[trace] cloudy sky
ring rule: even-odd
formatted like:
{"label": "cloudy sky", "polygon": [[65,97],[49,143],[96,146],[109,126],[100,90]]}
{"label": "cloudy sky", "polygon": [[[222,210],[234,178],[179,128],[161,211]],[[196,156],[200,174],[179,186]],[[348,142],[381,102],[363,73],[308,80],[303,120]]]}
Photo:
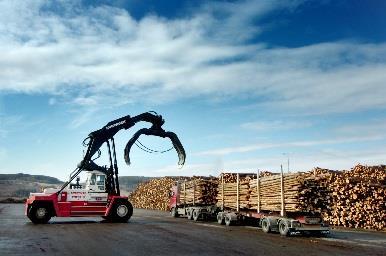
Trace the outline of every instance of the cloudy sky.
{"label": "cloudy sky", "polygon": [[[88,133],[119,117],[153,110],[163,115],[166,121],[165,128],[178,134],[187,152],[187,163],[181,170],[177,168],[177,156],[174,151],[163,154],[148,154],[137,148],[132,149],[132,166],[125,166],[123,159],[123,148],[134,132],[147,124],[140,124],[130,131],[121,131],[116,138],[121,175],[163,176],[168,175],[217,175],[223,170],[249,172],[264,170],[279,171],[282,163],[286,170],[289,157],[291,171],[308,170],[316,166],[334,169],[350,168],[356,164],[386,164],[386,2],[380,1],[200,1],[116,0],[84,1],[0,0],[0,173],[26,173],[52,175],[64,180],[82,158],[83,150],[81,143]],[[170,142],[159,138],[140,137],[141,142],[151,148],[159,150],[170,148]],[[98,164],[108,164],[105,147]]]}

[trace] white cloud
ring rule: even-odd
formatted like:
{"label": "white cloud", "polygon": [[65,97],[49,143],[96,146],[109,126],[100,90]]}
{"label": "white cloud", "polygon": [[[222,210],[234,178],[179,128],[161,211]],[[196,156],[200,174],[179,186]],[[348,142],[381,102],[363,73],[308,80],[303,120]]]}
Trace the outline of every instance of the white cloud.
{"label": "white cloud", "polygon": [[349,136],[337,138],[318,140],[313,140],[297,141],[289,142],[267,143],[251,143],[245,146],[226,147],[204,151],[198,152],[194,154],[197,156],[222,156],[231,154],[236,153],[242,153],[251,152],[259,150],[272,148],[291,147],[308,147],[320,145],[336,145],[340,144],[360,142],[373,141],[377,141],[385,139],[385,135],[381,135],[373,136],[361,135],[363,136],[355,136],[349,137]]}
{"label": "white cloud", "polygon": [[241,128],[249,130],[261,131],[268,130],[283,130],[298,129],[310,127],[313,124],[309,121],[303,121],[301,122],[276,120],[273,120],[269,121],[263,121],[247,122],[240,125]]}
{"label": "white cloud", "polygon": [[79,106],[90,108],[97,104],[121,105],[141,101],[152,101],[159,103],[197,96],[224,97],[235,97],[245,95],[267,99],[258,102],[257,106],[272,109],[283,109],[287,111],[316,113],[343,112],[386,107],[386,61],[381,57],[386,55],[386,44],[364,44],[353,42],[342,42],[326,43],[295,48],[269,48],[262,44],[249,44],[244,42],[261,31],[260,27],[251,25],[251,21],[256,22],[270,11],[280,8],[296,8],[298,1],[249,1],[233,3],[208,3],[188,17],[171,20],[155,16],[147,16],[138,21],[132,18],[128,12],[122,9],[104,6],[85,8],[67,1],[57,2],[61,14],[41,9],[53,6],[43,1],[3,1],[0,5],[0,50],[2,54],[0,61],[0,91],[10,91],[24,93],[46,92],[60,96]]}

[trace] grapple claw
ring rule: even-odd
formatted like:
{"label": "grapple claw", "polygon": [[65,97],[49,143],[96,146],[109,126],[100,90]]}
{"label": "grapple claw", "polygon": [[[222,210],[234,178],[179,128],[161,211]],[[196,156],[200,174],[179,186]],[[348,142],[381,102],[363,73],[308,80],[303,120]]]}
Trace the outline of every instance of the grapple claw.
{"label": "grapple claw", "polygon": [[185,151],[179,139],[175,133],[171,132],[165,132],[165,131],[161,129],[147,128],[143,128],[136,132],[126,145],[124,152],[124,156],[126,164],[130,165],[130,152],[131,148],[133,145],[142,134],[146,135],[150,136],[148,135],[156,136],[164,138],[169,138],[171,141],[178,155],[179,159],[178,165],[182,167],[185,163],[186,155]]}

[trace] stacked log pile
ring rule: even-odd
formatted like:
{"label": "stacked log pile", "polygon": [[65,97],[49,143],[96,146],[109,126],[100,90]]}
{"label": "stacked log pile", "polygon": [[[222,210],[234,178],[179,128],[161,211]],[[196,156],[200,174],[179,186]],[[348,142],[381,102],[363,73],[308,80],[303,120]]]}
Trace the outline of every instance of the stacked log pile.
{"label": "stacked log pile", "polygon": [[328,186],[330,190],[330,195],[327,210],[323,212],[324,220],[333,225],[337,225],[347,227],[383,230],[386,228],[386,166],[367,166],[357,165],[349,171],[339,172],[328,172]]}
{"label": "stacked log pile", "polygon": [[[217,205],[220,207],[224,206],[226,208],[233,209],[237,209],[237,174],[229,173],[224,173],[222,178],[220,175],[219,182],[217,200]],[[249,186],[251,177],[248,175],[239,175],[239,194],[238,199],[239,205],[239,209],[247,209],[250,207],[249,202],[250,190]],[[223,185],[221,179],[222,181],[223,180]]]}
{"label": "stacked log pile", "polygon": [[[326,183],[322,183],[320,178],[308,173],[295,173],[293,174],[285,174],[283,177],[283,182],[285,209],[288,212],[321,212],[325,206],[325,199],[328,192],[326,188]],[[256,178],[251,180],[250,183],[251,192],[250,201],[251,209],[258,209],[258,201],[260,198],[260,210],[271,211],[280,211],[282,202],[281,193],[281,175],[275,174],[276,175],[267,176],[259,179],[260,185],[259,191],[257,184],[258,180]]]}
{"label": "stacked log pile", "polygon": [[171,188],[174,184],[177,178],[164,177],[165,178],[153,179],[145,182],[138,185],[138,187],[131,193],[129,197],[129,201],[133,204],[133,207],[138,208],[150,209],[161,210],[168,210],[169,197],[169,193]]}
{"label": "stacked log pile", "polygon": [[193,177],[193,179],[189,181],[180,182],[180,203],[189,204],[193,205],[194,204],[215,204],[216,202],[217,191],[218,181],[217,179],[207,178],[202,177],[198,178]]}
{"label": "stacked log pile", "polygon": [[[290,212],[310,212],[321,213],[325,221],[333,225],[348,227],[382,230],[386,228],[386,166],[366,166],[358,165],[348,171],[334,171],[318,168],[306,173],[284,174],[284,191],[285,211]],[[257,209],[260,201],[260,211],[281,211],[281,179],[280,175],[268,172],[260,173],[259,184],[260,189],[258,194],[256,175],[239,175],[239,196],[237,197],[237,174],[226,173],[217,180],[199,177],[195,177],[191,180],[186,182],[185,194],[181,185],[180,202],[193,203],[193,190],[196,204],[211,204],[216,203],[221,208],[223,201],[225,208],[237,210],[237,198],[239,203],[239,209]],[[184,180],[179,177],[167,178],[154,179],[141,184],[130,196],[130,200],[135,207],[150,209],[167,210],[168,206],[170,189],[176,180]],[[196,187],[193,186],[193,179],[196,183]],[[224,185],[221,184],[224,179]]]}

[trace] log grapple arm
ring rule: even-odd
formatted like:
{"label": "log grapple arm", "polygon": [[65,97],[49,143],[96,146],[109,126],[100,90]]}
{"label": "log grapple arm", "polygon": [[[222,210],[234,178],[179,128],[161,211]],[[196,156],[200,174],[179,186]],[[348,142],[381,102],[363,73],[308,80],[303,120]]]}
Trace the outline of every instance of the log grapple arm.
{"label": "log grapple arm", "polygon": [[[92,132],[88,136],[84,141],[84,145],[88,146],[86,153],[82,161],[78,165],[76,169],[71,173],[70,178],[57,193],[59,193],[83,170],[97,170],[102,171],[107,174],[111,186],[114,194],[119,194],[118,169],[116,157],[114,137],[118,131],[125,129],[125,130],[129,129],[139,122],[147,122],[153,125],[149,128],[143,128],[136,132],[126,145],[124,152],[124,157],[127,164],[130,165],[130,150],[141,134],[155,136],[165,138],[169,138],[178,154],[179,160],[178,164],[183,167],[186,157],[185,151],[180,141],[175,133],[168,131],[164,131],[162,127],[165,122],[161,115],[154,112],[146,112],[132,117],[128,115],[110,122],[100,129]],[[92,159],[95,154],[100,151],[101,146],[106,142],[107,145],[110,159],[110,168],[101,167],[95,164]],[[113,177],[115,174],[115,182]]]}

